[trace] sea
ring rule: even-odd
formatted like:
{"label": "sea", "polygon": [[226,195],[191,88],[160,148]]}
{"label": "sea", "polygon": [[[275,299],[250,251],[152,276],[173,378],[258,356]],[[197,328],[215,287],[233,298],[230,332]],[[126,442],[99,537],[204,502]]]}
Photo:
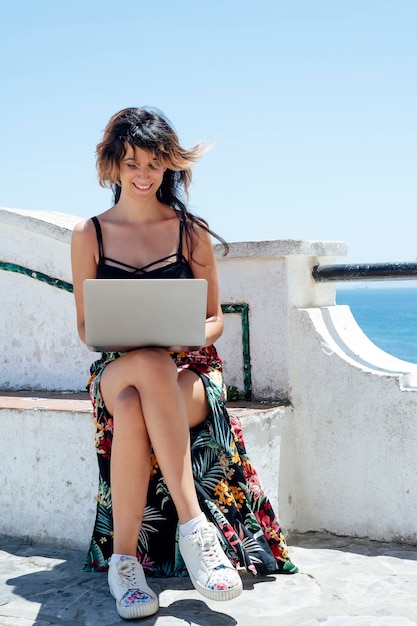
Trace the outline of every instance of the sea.
{"label": "sea", "polygon": [[336,303],[342,305],[348,305],[356,321],[362,330],[373,343],[386,352],[408,362],[417,363],[417,280],[413,286],[405,287],[368,287],[360,286],[349,288],[336,288]]}

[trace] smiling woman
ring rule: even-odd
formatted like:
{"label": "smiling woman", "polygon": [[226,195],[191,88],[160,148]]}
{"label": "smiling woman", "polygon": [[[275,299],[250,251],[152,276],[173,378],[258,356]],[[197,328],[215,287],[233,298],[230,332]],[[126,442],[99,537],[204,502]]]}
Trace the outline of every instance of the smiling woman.
{"label": "smiling woman", "polygon": [[[97,163],[100,184],[104,187],[108,186],[112,187],[115,195],[115,201],[117,202],[121,189],[119,174],[120,165],[126,157],[135,160],[135,153],[138,148],[146,153],[153,166],[169,170],[161,188],[157,190],[157,195],[160,200],[172,186],[174,191],[180,191],[182,187],[186,196],[192,177],[191,169],[206,151],[204,145],[200,142],[190,149],[184,149],[180,144],[176,133],[168,121],[161,112],[143,108],[139,119],[134,109],[124,109],[112,117],[104,133],[103,140],[97,145]],[[126,154],[130,146],[131,152]]]}
{"label": "smiling woman", "polygon": [[119,170],[119,181],[121,188],[136,194],[137,199],[147,199],[149,193],[156,193],[152,190],[158,190],[162,183],[164,174],[167,168],[148,152],[138,147],[133,148],[129,145],[126,149],[126,154],[120,163]]}
{"label": "smiling woman", "polygon": [[256,576],[272,572],[289,574],[298,571],[289,559],[282,531],[245,451],[240,426],[226,411],[221,361],[213,344],[224,332],[214,252],[207,223],[189,212],[185,204],[192,166],[205,151],[201,143],[188,150],[182,147],[174,130],[160,113],[147,109],[125,109],[111,118],[96,152],[100,184],[113,188],[115,205],[97,217],[82,222],[75,227],[72,242],[73,278],[79,336],[85,342],[83,284],[85,279],[118,278],[168,278],[206,279],[208,287],[204,347],[195,351],[181,345],[173,351],[141,345],[132,350],[104,353],[92,367],[89,388],[95,414],[97,454],[101,471],[96,523],[85,569],[108,570],[109,585],[119,614],[126,619],[148,616],[158,611],[158,598],[145,582],[144,569],[156,575],[182,575],[187,570],[193,583],[203,596],[216,600],[227,600],[240,595],[243,586],[235,566],[242,565]]}

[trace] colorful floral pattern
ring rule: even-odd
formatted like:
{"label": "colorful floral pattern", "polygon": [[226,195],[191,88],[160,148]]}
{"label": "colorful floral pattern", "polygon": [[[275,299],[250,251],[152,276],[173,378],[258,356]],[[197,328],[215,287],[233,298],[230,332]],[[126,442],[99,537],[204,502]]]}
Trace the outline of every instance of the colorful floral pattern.
{"label": "colorful floral pattern", "polygon": [[[190,368],[199,375],[205,387],[210,412],[205,422],[190,430],[193,473],[200,504],[207,517],[220,530],[224,549],[232,562],[244,567],[254,575],[265,575],[269,573],[294,573],[298,570],[289,559],[285,539],[268,498],[262,488],[258,474],[247,456],[240,422],[236,416],[228,414],[225,405],[222,365],[215,348],[211,346],[196,352],[172,354],[179,368]],[[188,575],[178,548],[178,520],[175,509],[154,454],[151,463],[147,505],[138,541],[138,558],[147,574],[158,576],[179,576]],[[99,468],[99,484],[96,519],[90,548],[84,568],[88,571],[106,571],[112,551],[113,536],[110,479],[110,463],[113,422],[104,405],[100,390],[100,377],[107,364],[123,353],[104,353],[101,359],[92,365],[90,381],[88,385],[93,406],[96,431],[95,441]]]}
{"label": "colorful floral pattern", "polygon": [[225,568],[224,566],[220,566],[212,572],[210,579],[206,586],[209,589],[217,590],[219,591],[231,589],[240,585],[240,581],[239,576],[235,569],[229,568]]}
{"label": "colorful floral pattern", "polygon": [[153,598],[146,593],[138,589],[132,589],[125,594],[120,602],[121,606],[126,608],[131,606],[135,606],[139,604],[146,604],[154,600]]}

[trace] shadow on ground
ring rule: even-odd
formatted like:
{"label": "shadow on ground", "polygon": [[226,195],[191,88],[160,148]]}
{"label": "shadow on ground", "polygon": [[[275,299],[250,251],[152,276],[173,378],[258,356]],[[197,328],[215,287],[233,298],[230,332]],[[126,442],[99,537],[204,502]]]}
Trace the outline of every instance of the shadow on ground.
{"label": "shadow on ground", "polygon": [[[18,543],[14,544],[8,540],[0,542],[0,546],[6,558],[2,560],[1,580],[5,583],[0,592],[0,604],[5,608],[10,607],[5,614],[22,619],[22,623],[38,626],[76,626],[80,624],[87,626],[109,626],[128,623],[117,615],[113,599],[108,592],[107,577],[106,573],[86,573],[81,570],[85,554],[82,552],[45,546]],[[221,611],[222,603],[219,603],[219,610],[211,609],[203,599],[178,598],[178,593],[194,591],[189,578],[171,578],[163,579],[149,578],[149,583],[157,593],[166,592],[167,606],[162,606],[156,615],[140,620],[141,626],[153,626],[163,617],[162,623],[171,623],[166,618],[173,617],[172,623],[185,624],[195,624],[199,626],[235,626],[237,621]],[[246,583],[246,588],[253,588],[249,578]],[[171,593],[173,602],[168,603]],[[7,559],[7,552],[13,557]]]}
{"label": "shadow on ground", "polygon": [[417,546],[402,543],[375,541],[365,538],[358,538],[343,536],[339,536],[328,533],[318,532],[310,532],[306,533],[295,533],[290,536],[289,542],[291,546],[296,546],[301,548],[319,550],[324,550],[328,549],[368,556],[378,556],[389,555],[390,557],[403,558],[409,560],[417,560]]}

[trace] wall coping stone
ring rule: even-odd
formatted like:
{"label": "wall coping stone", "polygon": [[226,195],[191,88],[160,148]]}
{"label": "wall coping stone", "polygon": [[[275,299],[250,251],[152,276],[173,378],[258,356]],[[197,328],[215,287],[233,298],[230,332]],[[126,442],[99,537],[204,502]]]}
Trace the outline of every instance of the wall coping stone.
{"label": "wall coping stone", "polygon": [[[347,255],[347,243],[338,241],[333,241],[290,239],[234,242],[229,243],[230,250],[226,258],[246,258],[261,257],[266,258],[295,255],[310,256],[331,256],[342,257]],[[63,242],[69,243],[74,226],[84,218],[81,217],[57,212],[24,210],[0,207],[0,222],[20,226],[26,230],[32,230],[40,234],[51,237]],[[223,257],[223,244],[214,244],[216,258],[221,261]]]}

